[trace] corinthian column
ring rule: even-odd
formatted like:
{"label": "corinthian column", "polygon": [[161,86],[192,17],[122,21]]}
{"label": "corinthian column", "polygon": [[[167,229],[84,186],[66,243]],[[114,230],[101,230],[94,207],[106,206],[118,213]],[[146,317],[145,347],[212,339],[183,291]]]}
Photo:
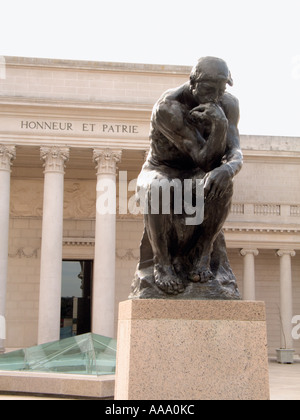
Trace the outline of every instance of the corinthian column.
{"label": "corinthian column", "polygon": [[0,192],[1,196],[0,203],[0,277],[0,353],[4,351],[5,333],[5,318],[6,296],[7,275],[8,257],[9,222],[10,187],[11,165],[16,156],[16,150],[14,146],[10,146],[0,145]]}
{"label": "corinthian column", "polygon": [[294,250],[278,250],[277,254],[280,258],[280,306],[281,330],[281,348],[293,349],[292,324],[293,311],[292,296],[292,276],[291,257],[294,257],[296,254]]}
{"label": "corinthian column", "polygon": [[255,258],[259,253],[257,249],[241,249],[240,254],[244,257],[243,284],[243,300],[255,301]]}
{"label": "corinthian column", "polygon": [[43,214],[41,255],[40,286],[39,311],[38,340],[38,344],[59,340],[60,336],[60,318],[61,296],[62,256],[63,214],[64,180],[64,173],[65,163],[69,157],[69,149],[64,147],[41,147],[41,159],[44,160],[44,191]]}
{"label": "corinthian column", "polygon": [[121,151],[106,149],[95,149],[93,155],[97,170],[97,201],[96,216],[95,239],[95,250],[94,265],[93,288],[92,321],[92,331],[97,334],[103,335],[109,337],[114,337],[115,280],[115,251],[116,229],[116,174],[117,164],[121,158]]}

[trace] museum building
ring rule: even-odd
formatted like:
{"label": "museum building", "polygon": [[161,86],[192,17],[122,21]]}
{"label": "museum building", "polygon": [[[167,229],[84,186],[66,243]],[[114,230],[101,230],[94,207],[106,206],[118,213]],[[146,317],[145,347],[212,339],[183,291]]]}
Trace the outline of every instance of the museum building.
{"label": "museum building", "polygon": [[[143,229],[143,217],[134,206],[135,182],[149,149],[149,125],[152,108],[159,96],[167,89],[181,85],[189,79],[190,67],[58,60],[12,57],[4,57],[0,75],[0,301],[0,318],[5,321],[6,340],[2,321],[1,349],[28,347],[91,331],[109,337],[116,337],[118,304],[128,298],[139,255],[139,247]],[[294,348],[296,356],[300,354],[300,328],[296,328],[300,320],[300,138],[240,135],[244,158],[243,170],[235,177],[233,204],[224,228],[230,262],[244,300],[260,300],[266,303],[269,354],[274,355],[276,348]],[[100,212],[97,203],[106,186],[110,187],[106,198],[116,208],[115,212]]]}

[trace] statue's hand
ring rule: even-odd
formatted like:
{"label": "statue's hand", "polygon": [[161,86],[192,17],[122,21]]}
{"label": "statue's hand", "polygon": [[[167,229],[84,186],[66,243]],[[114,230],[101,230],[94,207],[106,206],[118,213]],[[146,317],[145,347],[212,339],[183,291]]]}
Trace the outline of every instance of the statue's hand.
{"label": "statue's hand", "polygon": [[204,187],[204,196],[206,201],[211,201],[212,199],[216,199],[223,196],[227,192],[229,188],[232,188],[232,182],[233,174],[231,169],[225,164],[208,173],[205,178]]}
{"label": "statue's hand", "polygon": [[202,104],[191,110],[190,113],[192,117],[201,122],[208,121],[212,122],[210,123],[227,124],[228,122],[226,116],[222,108],[218,105],[214,103],[205,103],[207,104]]}

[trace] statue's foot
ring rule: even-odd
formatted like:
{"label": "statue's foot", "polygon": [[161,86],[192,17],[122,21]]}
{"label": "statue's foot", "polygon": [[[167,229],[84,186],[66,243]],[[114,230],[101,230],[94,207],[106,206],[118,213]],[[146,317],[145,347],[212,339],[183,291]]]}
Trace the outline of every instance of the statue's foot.
{"label": "statue's foot", "polygon": [[178,293],[182,293],[185,289],[181,279],[177,276],[172,266],[162,266],[159,264],[155,264],[154,269],[154,277],[156,285],[162,290],[166,293],[169,294],[177,295]]}
{"label": "statue's foot", "polygon": [[214,279],[214,276],[210,269],[206,267],[200,267],[193,270],[189,277],[191,281],[196,282],[205,283],[209,281]]}
{"label": "statue's foot", "polygon": [[189,273],[189,269],[187,265],[183,263],[180,259],[176,258],[175,258],[172,263],[172,266],[174,269],[176,276],[180,278],[181,280],[182,285],[184,286],[184,291],[187,286],[189,282],[188,273]]}

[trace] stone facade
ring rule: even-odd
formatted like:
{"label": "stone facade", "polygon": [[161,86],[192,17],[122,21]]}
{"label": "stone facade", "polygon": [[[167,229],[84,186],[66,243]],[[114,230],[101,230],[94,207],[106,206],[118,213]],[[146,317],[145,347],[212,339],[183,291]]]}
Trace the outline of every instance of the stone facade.
{"label": "stone facade", "polygon": [[[133,180],[137,177],[149,146],[148,134],[150,117],[153,104],[166,89],[180,85],[187,80],[190,71],[188,67],[111,63],[80,62],[6,57],[6,78],[0,80],[0,183],[4,206],[0,207],[2,226],[9,226],[9,233],[1,237],[0,260],[3,267],[0,279],[0,315],[6,318],[6,349],[31,346],[57,336],[60,307],[59,297],[60,287],[59,267],[62,260],[94,260],[94,285],[92,327],[95,333],[116,332],[118,303],[127,299],[138,258],[143,225],[142,217],[130,213],[126,204],[134,190]],[[300,340],[291,340],[292,317],[300,314],[300,138],[253,136],[241,135],[241,142],[246,164],[236,178],[232,210],[224,228],[230,261],[239,283],[244,299],[266,301],[269,353],[274,355],[276,347],[285,346],[292,347],[300,354]],[[98,216],[96,210],[97,188],[109,178],[116,184],[116,217],[108,220]],[[54,327],[47,337],[43,336],[46,324]],[[50,294],[52,299],[51,310],[47,310],[45,303],[50,302]],[[103,267],[111,267],[106,275]],[[10,202],[9,220],[7,211]]]}

